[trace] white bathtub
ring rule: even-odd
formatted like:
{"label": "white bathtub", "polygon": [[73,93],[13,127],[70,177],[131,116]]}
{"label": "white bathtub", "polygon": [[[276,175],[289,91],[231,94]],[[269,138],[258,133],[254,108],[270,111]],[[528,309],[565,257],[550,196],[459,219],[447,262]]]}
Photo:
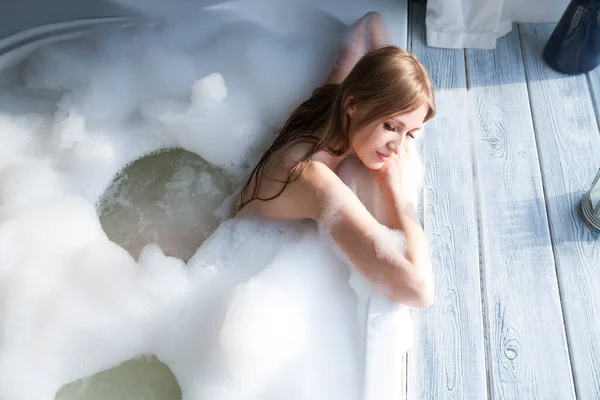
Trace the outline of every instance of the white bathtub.
{"label": "white bathtub", "polygon": [[[21,2],[11,5],[12,15],[7,15],[11,20],[10,28],[0,32],[0,71],[20,62],[37,49],[52,42],[69,40],[99,29],[160,23],[160,15],[145,16],[133,10],[128,11],[110,6],[104,9],[100,2],[91,7],[89,2],[75,2],[64,0],[53,0],[53,14],[45,20],[35,13],[37,3],[45,5],[45,0]],[[368,11],[375,10],[383,14],[395,44],[405,45],[407,40],[407,5],[405,0],[376,0],[367,2],[359,0],[334,0],[325,2],[318,0],[302,0],[283,2],[274,2],[269,0],[207,1],[198,2],[205,12],[226,12],[238,18],[250,20],[270,30],[278,32],[301,30],[295,15],[300,12],[313,12],[315,18],[330,18],[348,25]],[[381,317],[396,307],[381,299],[365,300],[365,313],[361,316],[365,338],[365,367],[364,400],[395,400],[404,397],[404,361],[400,355],[395,359],[390,359],[390,346],[394,346],[394,327],[380,325]],[[60,12],[61,8],[65,10],[63,19]],[[7,3],[12,0],[0,0]]]}

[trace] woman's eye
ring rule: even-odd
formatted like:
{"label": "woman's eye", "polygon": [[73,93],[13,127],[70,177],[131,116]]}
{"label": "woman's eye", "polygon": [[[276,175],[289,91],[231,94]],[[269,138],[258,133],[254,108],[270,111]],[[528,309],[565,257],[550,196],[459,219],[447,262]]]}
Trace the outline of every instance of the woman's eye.
{"label": "woman's eye", "polygon": [[392,131],[396,131],[395,128],[393,128],[390,124],[386,123],[384,123],[384,128],[387,130]]}
{"label": "woman's eye", "polygon": [[414,139],[415,137],[413,133],[408,133],[407,135],[412,138]]}

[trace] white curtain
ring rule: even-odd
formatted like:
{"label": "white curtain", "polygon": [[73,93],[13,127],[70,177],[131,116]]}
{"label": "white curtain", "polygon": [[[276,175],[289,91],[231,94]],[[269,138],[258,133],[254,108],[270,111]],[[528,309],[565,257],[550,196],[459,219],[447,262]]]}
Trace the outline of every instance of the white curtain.
{"label": "white curtain", "polygon": [[488,49],[495,48],[497,39],[511,31],[513,22],[533,23],[542,22],[558,22],[570,0],[428,0],[426,18],[427,44],[433,47],[456,48],[481,48]]}

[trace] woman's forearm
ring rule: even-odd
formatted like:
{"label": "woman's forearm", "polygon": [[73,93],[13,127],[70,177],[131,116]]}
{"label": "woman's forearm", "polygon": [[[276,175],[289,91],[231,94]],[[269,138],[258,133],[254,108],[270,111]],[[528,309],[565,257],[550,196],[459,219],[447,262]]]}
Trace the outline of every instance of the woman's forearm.
{"label": "woman's forearm", "polygon": [[421,274],[428,279],[432,279],[432,273],[428,242],[417,215],[415,208],[410,202],[404,201],[403,197],[396,191],[391,189],[387,191],[387,197],[390,208],[390,213],[392,220],[392,228],[403,232],[406,242],[406,257]]}

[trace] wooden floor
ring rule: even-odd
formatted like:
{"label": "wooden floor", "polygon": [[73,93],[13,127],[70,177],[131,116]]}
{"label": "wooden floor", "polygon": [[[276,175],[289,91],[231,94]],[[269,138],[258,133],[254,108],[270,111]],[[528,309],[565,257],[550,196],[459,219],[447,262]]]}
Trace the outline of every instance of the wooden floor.
{"label": "wooden floor", "polygon": [[600,399],[600,236],[589,229],[580,217],[579,203],[600,165],[600,136],[598,126],[600,95],[600,68],[587,75],[567,76],[552,71],[540,57],[554,25],[516,25],[510,34],[499,40],[496,50],[452,50],[426,47],[423,5],[410,5],[408,47],[426,64],[437,90],[437,116],[426,126],[423,156],[427,173],[424,200],[423,224],[431,243],[436,279],[436,304],[429,309],[412,313],[417,327],[417,341],[408,356],[407,399]]}

